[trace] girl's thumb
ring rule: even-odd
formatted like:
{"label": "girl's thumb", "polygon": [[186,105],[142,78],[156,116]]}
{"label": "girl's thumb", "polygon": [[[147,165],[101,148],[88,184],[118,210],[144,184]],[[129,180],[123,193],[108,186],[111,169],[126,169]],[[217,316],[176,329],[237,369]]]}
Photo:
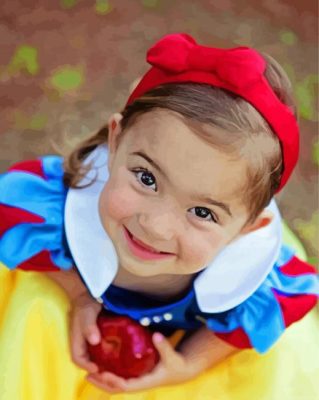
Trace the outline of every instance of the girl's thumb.
{"label": "girl's thumb", "polygon": [[101,337],[100,332],[97,325],[95,323],[91,323],[91,324],[87,326],[85,331],[85,336],[88,342],[92,345],[96,345],[101,341]]}
{"label": "girl's thumb", "polygon": [[164,361],[168,359],[172,352],[172,348],[170,342],[160,333],[156,332],[153,336],[153,342],[160,354],[162,361]]}

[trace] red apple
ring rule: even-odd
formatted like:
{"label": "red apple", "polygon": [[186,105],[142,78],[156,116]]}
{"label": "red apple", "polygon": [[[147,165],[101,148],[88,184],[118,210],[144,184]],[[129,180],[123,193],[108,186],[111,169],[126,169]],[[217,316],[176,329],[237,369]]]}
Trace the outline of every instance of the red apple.
{"label": "red apple", "polygon": [[151,332],[129,317],[116,315],[102,311],[97,318],[97,323],[101,333],[101,342],[97,345],[92,345],[88,344],[88,348],[91,360],[98,365],[100,372],[107,371],[126,378],[138,377],[151,371],[159,361],[159,354],[152,342],[152,336]]}

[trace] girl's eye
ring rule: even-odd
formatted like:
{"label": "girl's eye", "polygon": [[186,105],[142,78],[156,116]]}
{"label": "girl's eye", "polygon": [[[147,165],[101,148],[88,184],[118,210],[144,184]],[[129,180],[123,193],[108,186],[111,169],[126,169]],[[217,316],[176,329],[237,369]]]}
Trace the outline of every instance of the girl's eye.
{"label": "girl's eye", "polygon": [[190,210],[195,210],[195,215],[202,219],[206,221],[212,221],[216,223],[218,223],[218,219],[210,209],[203,207],[194,207],[194,208]]}
{"label": "girl's eye", "polygon": [[[132,170],[132,171],[136,177],[137,181],[144,187],[150,187],[155,186],[152,190],[157,191],[156,179],[152,173],[146,169],[134,169],[136,170]],[[195,210],[195,215],[201,219],[207,221],[211,221],[215,223],[218,223],[218,219],[215,215],[210,209],[203,207],[194,207],[194,208],[190,210]]]}
{"label": "girl's eye", "polygon": [[155,185],[154,191],[157,191],[156,181],[154,176],[151,172],[146,169],[137,169],[139,170],[134,170],[132,171],[135,175],[137,179],[137,181],[141,183],[144,186],[150,187],[153,185]]}

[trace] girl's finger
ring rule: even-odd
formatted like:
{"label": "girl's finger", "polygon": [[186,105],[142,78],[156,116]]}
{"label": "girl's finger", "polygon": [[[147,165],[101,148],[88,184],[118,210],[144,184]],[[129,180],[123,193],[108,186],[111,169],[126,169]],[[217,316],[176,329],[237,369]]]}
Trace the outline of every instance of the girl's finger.
{"label": "girl's finger", "polygon": [[89,377],[86,378],[86,380],[95,386],[109,393],[117,393],[121,392],[121,390],[117,388],[110,386],[109,385],[105,383],[101,383],[101,382],[94,378],[89,376]]}
{"label": "girl's finger", "polygon": [[99,311],[100,306],[98,303],[98,307],[94,306],[89,307],[85,307],[79,315],[79,323],[86,339],[90,344],[94,345],[98,344],[101,340],[101,335],[99,329],[97,325],[97,318]]}
{"label": "girl's finger", "polygon": [[100,374],[102,380],[114,385],[115,385],[122,389],[125,389],[126,385],[126,383],[125,379],[117,375],[110,372],[102,372],[104,373]]}
{"label": "girl's finger", "polygon": [[89,357],[86,340],[78,326],[71,330],[70,339],[70,344],[71,350],[72,360],[75,364],[91,373],[95,373],[99,371],[97,365],[92,362]]}
{"label": "girl's finger", "polygon": [[152,338],[153,342],[157,349],[160,355],[161,359],[161,360],[164,364],[168,364],[174,362],[174,361],[179,355],[172,346],[170,342],[160,333],[156,332],[157,333],[154,333]]}
{"label": "girl's finger", "polygon": [[98,374],[91,374],[87,376],[87,380],[100,388],[111,392],[112,393],[116,393],[126,391],[126,386],[125,381],[124,379],[113,374],[108,372],[104,372],[106,373]]}
{"label": "girl's finger", "polygon": [[165,369],[161,363],[154,368],[154,370],[149,373],[137,378],[131,378],[126,381],[126,391],[131,392],[143,390],[148,389],[165,384],[167,380],[166,375]]}
{"label": "girl's finger", "polygon": [[101,335],[98,327],[94,320],[94,322],[84,327],[83,329],[86,340],[92,345],[97,345],[101,340]]}

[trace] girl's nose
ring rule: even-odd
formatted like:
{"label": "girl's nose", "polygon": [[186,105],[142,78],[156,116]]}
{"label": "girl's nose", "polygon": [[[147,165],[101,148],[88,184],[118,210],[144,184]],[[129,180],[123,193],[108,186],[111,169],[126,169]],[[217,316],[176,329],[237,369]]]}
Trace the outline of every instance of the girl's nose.
{"label": "girl's nose", "polygon": [[172,239],[174,235],[174,223],[176,229],[175,219],[172,213],[164,212],[166,213],[158,213],[154,214],[142,213],[139,218],[139,223],[141,227],[145,232],[147,236],[154,240],[163,240],[168,241]]}

